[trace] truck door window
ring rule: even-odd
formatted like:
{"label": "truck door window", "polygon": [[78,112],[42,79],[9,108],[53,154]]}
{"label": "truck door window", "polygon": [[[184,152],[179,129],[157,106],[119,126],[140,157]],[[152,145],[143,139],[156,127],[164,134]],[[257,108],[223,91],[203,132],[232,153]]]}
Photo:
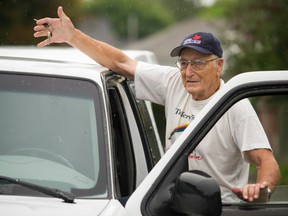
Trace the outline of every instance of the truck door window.
{"label": "truck door window", "polygon": [[[146,140],[148,147],[149,155],[151,155],[152,165],[153,166],[159,161],[164,153],[163,146],[163,144],[161,140],[162,134],[159,133],[159,122],[156,121],[155,115],[158,115],[158,117],[162,117],[164,114],[164,110],[162,110],[158,109],[159,112],[155,113],[155,109],[152,107],[157,106],[157,105],[145,100],[137,99],[135,93],[135,85],[133,81],[129,81],[127,82],[131,95],[132,95],[136,105],[139,116],[141,120],[143,133],[145,134]],[[162,118],[163,122],[165,125],[165,119],[163,119]]]}
{"label": "truck door window", "polygon": [[128,196],[134,191],[135,187],[135,178],[136,173],[135,168],[135,159],[134,157],[130,134],[124,109],[119,93],[116,88],[111,87],[109,90],[109,97],[111,106],[112,118],[113,141],[114,159],[114,166],[116,173],[116,182],[118,186],[117,194],[119,198],[122,197]]}

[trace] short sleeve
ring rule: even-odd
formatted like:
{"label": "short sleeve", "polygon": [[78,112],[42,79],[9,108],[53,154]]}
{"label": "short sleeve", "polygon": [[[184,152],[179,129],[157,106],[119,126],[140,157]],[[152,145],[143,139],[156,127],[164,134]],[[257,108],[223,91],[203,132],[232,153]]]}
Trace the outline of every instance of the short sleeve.
{"label": "short sleeve", "polygon": [[239,148],[242,152],[254,149],[264,148],[271,149],[268,139],[260,121],[254,109],[248,99],[244,99],[236,104],[231,108],[233,117],[230,116],[230,122],[233,126],[233,133],[235,141]]}
{"label": "short sleeve", "polygon": [[177,68],[172,67],[146,63],[142,62],[138,62],[136,69],[135,76],[135,83],[136,97],[140,99],[148,100],[158,104],[165,105],[166,97],[167,93],[167,89],[169,85],[169,81],[177,72],[178,74]]}

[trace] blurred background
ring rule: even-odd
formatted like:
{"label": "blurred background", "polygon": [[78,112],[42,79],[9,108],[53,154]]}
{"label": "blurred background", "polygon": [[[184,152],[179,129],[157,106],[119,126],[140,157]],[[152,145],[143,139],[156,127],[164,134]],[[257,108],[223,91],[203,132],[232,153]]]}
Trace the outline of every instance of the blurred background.
{"label": "blurred background", "polygon": [[0,0],[0,45],[36,45],[40,40],[33,37],[34,18],[53,17],[57,16],[56,10],[59,5],[63,6],[66,13],[72,20],[75,26],[91,36],[123,49],[143,49],[153,51],[161,64],[174,65],[175,59],[169,57],[170,50],[178,45],[185,36],[195,31],[208,31],[213,33],[221,39],[224,49],[224,56],[226,60],[225,77],[227,79],[243,71],[260,70],[279,70],[287,68],[288,46],[288,24],[287,20],[288,8],[288,1],[284,0],[193,0],[76,0],[50,0],[46,1],[36,0]]}
{"label": "blurred background", "polygon": [[[149,50],[154,52],[160,64],[174,65],[175,60],[169,56],[171,50],[180,43],[185,36],[196,31],[208,31],[216,35],[221,41],[224,49],[225,67],[223,77],[226,81],[237,74],[245,71],[262,70],[283,70],[288,68],[288,0],[282,0],[173,0],[46,0],[0,0],[0,46],[34,46],[41,40],[33,37],[34,18],[57,17],[57,7],[61,5],[76,27],[93,37],[122,49],[132,49]],[[287,132],[283,131],[279,136],[285,151],[281,152],[283,160],[282,176],[288,176],[287,145],[288,141]],[[280,112],[275,107],[271,121],[284,122],[276,119],[288,118],[287,114]],[[52,46],[68,46],[64,44],[58,45]],[[282,101],[285,105],[288,101]],[[266,127],[269,128],[269,122]]]}

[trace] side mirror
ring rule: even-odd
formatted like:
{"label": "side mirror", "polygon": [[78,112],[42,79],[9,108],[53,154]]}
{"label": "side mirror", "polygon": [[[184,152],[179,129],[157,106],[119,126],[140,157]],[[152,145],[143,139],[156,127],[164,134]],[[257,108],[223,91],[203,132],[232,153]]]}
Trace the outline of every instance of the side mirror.
{"label": "side mirror", "polygon": [[172,192],[171,202],[173,210],[180,214],[189,215],[212,215],[214,216],[221,215],[222,209],[221,194],[220,189],[217,183],[207,174],[201,171],[194,170],[192,171],[188,171],[181,174],[176,181],[173,193]]}

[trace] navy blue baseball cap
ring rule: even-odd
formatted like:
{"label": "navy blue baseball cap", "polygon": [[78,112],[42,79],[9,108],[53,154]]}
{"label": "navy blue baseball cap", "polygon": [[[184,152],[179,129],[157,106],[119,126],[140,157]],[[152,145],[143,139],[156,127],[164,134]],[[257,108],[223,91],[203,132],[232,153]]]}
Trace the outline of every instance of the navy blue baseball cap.
{"label": "navy blue baseball cap", "polygon": [[208,54],[214,54],[219,57],[221,58],[223,54],[223,51],[221,47],[220,41],[210,33],[202,32],[198,32],[189,35],[184,39],[180,45],[172,50],[170,54],[171,57],[180,56],[181,52],[184,48],[190,48],[195,50],[201,53]]}

